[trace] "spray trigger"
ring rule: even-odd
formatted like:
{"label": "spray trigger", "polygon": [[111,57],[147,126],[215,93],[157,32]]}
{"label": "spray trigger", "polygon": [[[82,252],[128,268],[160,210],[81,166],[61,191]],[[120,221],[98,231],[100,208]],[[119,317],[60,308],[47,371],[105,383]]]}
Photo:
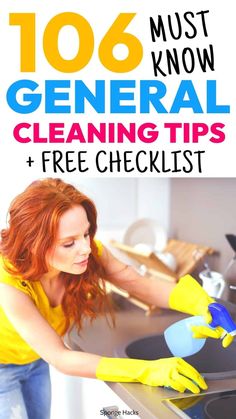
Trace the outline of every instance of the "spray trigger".
{"label": "spray trigger", "polygon": [[208,306],[208,308],[212,317],[212,321],[210,324],[210,326],[215,328],[219,326],[223,328],[225,332],[224,336],[221,336],[222,339],[227,333],[231,335],[232,336],[236,335],[236,325],[227,309],[222,305],[218,303],[213,303]]}

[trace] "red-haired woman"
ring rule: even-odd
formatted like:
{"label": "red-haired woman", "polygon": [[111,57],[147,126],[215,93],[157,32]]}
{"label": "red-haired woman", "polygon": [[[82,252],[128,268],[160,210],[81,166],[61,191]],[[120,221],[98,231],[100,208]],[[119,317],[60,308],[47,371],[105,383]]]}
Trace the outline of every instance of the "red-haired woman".
{"label": "red-haired woman", "polygon": [[[74,351],[65,346],[62,337],[73,324],[81,330],[83,317],[95,318],[98,312],[102,312],[107,303],[107,299],[102,278],[108,280],[149,303],[164,307],[169,307],[193,314],[207,314],[207,307],[212,300],[191,277],[184,278],[176,285],[168,283],[160,287],[156,281],[147,281],[133,269],[114,258],[106,248],[94,240],[96,229],[96,210],[92,201],[72,186],[58,179],[45,179],[34,182],[21,194],[16,197],[10,206],[8,227],[1,231],[0,289],[0,419],[18,417],[22,419],[48,419],[50,415],[50,382],[48,368],[48,363],[66,374],[112,381],[139,382],[154,386],[169,386],[182,392],[187,388],[195,393],[207,388],[203,379],[195,369],[180,358],[173,358],[150,361],[101,357],[93,354]],[[231,343],[228,335],[226,344]]]}

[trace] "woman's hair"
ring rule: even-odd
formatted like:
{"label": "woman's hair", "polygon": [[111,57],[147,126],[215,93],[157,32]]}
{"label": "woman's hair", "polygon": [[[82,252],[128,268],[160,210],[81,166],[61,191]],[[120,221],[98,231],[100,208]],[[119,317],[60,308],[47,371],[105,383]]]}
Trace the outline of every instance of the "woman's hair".
{"label": "woman's hair", "polygon": [[76,205],[80,205],[85,209],[90,226],[90,238],[91,252],[86,272],[79,275],[74,275],[67,273],[60,273],[65,283],[65,293],[63,298],[62,305],[66,318],[66,330],[73,320],[79,330],[82,326],[83,317],[88,316],[92,321],[99,313],[103,312],[108,302],[102,277],[104,273],[98,255],[98,250],[94,238],[97,227],[97,215],[95,205],[87,196],[80,192],[73,186],[58,179],[48,178],[33,182],[26,190],[14,199],[9,209],[9,227],[1,231],[1,245],[0,249],[4,259],[10,262],[12,266],[6,265],[6,269],[12,274],[19,275],[23,278],[30,281],[39,280],[41,276],[48,271],[46,260],[47,251],[54,245],[57,235],[60,218],[65,212]]}

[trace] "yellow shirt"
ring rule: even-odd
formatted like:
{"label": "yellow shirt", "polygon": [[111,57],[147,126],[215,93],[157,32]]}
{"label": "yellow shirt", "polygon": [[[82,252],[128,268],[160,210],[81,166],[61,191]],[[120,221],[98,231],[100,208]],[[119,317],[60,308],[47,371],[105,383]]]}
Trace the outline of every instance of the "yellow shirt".
{"label": "yellow shirt", "polygon": [[[28,281],[23,278],[14,276],[5,271],[2,258],[0,256],[0,283],[4,283],[12,286],[25,293],[31,298],[41,314],[51,326],[56,331],[58,335],[62,336],[65,325],[65,317],[61,305],[55,307],[51,307],[47,296],[45,293],[40,281]],[[23,340],[5,314],[3,309],[0,306],[0,363],[7,364],[11,363],[16,364],[26,364],[34,361],[40,358],[38,354]],[[101,242],[96,241],[98,250],[100,256],[102,251],[102,246]]]}

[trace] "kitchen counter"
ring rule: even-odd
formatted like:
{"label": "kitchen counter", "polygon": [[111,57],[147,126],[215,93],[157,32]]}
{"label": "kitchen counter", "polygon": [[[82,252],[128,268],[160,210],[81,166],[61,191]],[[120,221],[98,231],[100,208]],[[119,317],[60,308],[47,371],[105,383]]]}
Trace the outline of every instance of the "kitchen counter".
{"label": "kitchen counter", "polygon": [[[86,352],[94,353],[105,356],[116,356],[116,349],[121,346],[145,336],[162,333],[168,326],[186,316],[170,310],[163,310],[159,313],[149,316],[145,316],[143,310],[137,308],[127,302],[124,308],[116,312],[116,325],[115,329],[110,328],[104,317],[99,318],[91,325],[88,321],[84,326],[83,331],[79,337],[74,329],[70,335],[70,344],[73,349],[80,349]],[[139,412],[139,416],[143,419],[152,419],[156,418],[165,419],[175,419],[179,417],[163,404],[162,400],[175,397],[189,397],[193,393],[184,393],[184,395],[171,390],[157,387],[152,387],[136,383],[111,383],[107,382],[107,384],[130,408]],[[208,388],[207,393],[214,391],[236,389],[236,380],[235,379],[213,380],[208,380]],[[235,318],[236,313],[236,305],[228,303],[226,304]]]}

